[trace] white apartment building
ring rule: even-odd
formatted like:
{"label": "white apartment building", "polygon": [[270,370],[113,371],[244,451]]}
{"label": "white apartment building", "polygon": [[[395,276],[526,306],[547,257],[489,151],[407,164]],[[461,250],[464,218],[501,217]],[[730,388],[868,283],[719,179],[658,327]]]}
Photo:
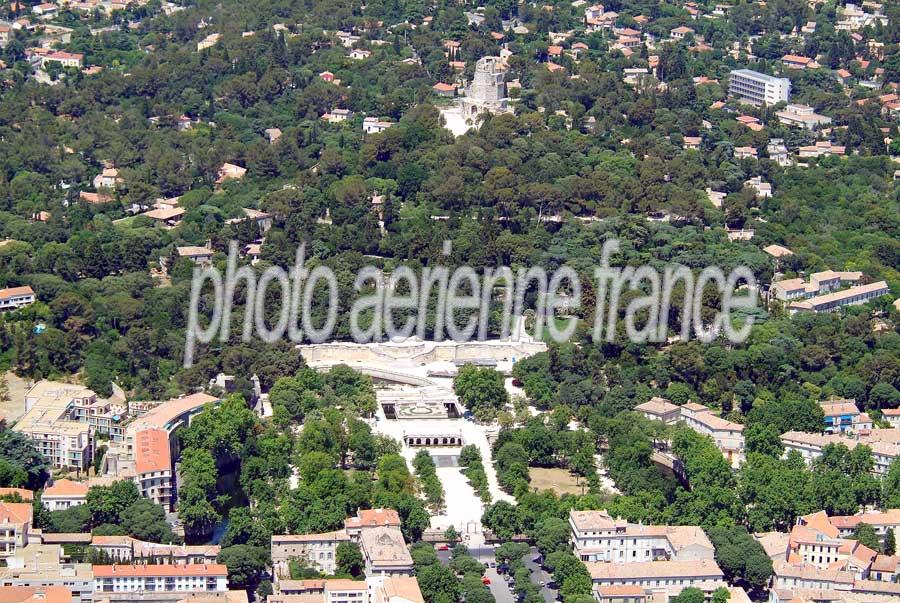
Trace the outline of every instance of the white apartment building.
{"label": "white apartment building", "polygon": [[85,470],[92,460],[93,444],[90,424],[73,419],[75,406],[84,409],[90,408],[97,400],[96,394],[91,390],[82,386],[46,381],[41,381],[25,394],[25,415],[14,425],[13,430],[22,433],[34,442],[36,448],[54,468]]}
{"label": "white apartment building", "polygon": [[12,503],[0,502],[0,557],[8,557],[13,555],[28,544],[28,537],[33,523],[33,508],[31,503]]}
{"label": "white apartment building", "polygon": [[227,566],[220,564],[191,564],[189,565],[93,565],[94,578],[93,590],[97,599],[109,599],[110,601],[137,600],[143,595],[154,593],[227,592]]}
{"label": "white apartment building", "polygon": [[31,304],[36,300],[34,292],[29,286],[24,286],[20,287],[16,287],[0,289],[0,311],[12,310],[16,310]]}
{"label": "white apartment building", "polygon": [[416,603],[425,603],[416,578],[403,576],[404,577],[371,577],[364,581],[340,579],[280,580],[276,585],[277,594],[268,597],[267,603]]}
{"label": "white apartment building", "polygon": [[893,428],[900,428],[900,407],[895,409],[882,409],[883,419],[889,423]]}
{"label": "white apartment building", "polygon": [[786,78],[778,78],[747,69],[732,70],[730,74],[729,91],[730,95],[737,98],[741,101],[756,105],[771,105],[789,101],[791,86],[790,80]]}
{"label": "white apartment building", "polygon": [[885,280],[873,283],[855,286],[843,290],[816,296],[803,301],[798,301],[790,304],[789,309],[792,314],[799,311],[826,312],[835,312],[844,307],[864,304],[889,293],[890,290]]}
{"label": "white apartment building", "polygon": [[611,586],[638,586],[651,593],[660,593],[670,597],[677,596],[684,588],[692,587],[700,589],[708,596],[718,588],[726,586],[723,574],[715,561],[707,559],[689,561],[650,561],[620,564],[588,562],[586,566],[591,576],[595,591]]}
{"label": "white apartment building", "polygon": [[782,110],[775,113],[781,123],[788,126],[795,126],[810,130],[826,125],[831,124],[831,118],[816,113],[813,107],[801,104],[789,104]]}
{"label": "white apartment building", "polygon": [[629,563],[668,560],[685,561],[714,558],[714,547],[702,529],[696,526],[646,526],[613,519],[605,510],[595,511],[570,511],[569,519],[575,555],[586,562]]}
{"label": "white apartment building", "polygon": [[840,290],[843,287],[857,285],[862,278],[862,272],[856,271],[839,271],[828,270],[811,274],[808,282],[800,278],[787,279],[773,283],[771,288],[777,299],[784,301],[791,301],[799,299],[806,299]]}
{"label": "white apartment building", "polygon": [[92,603],[93,577],[91,565],[80,563],[62,563],[63,554],[61,545],[30,544],[11,557],[5,557],[6,565],[0,568],[0,585],[18,587],[65,587],[72,592],[72,603]]}
{"label": "white apartment building", "polygon": [[65,479],[57,480],[50,486],[45,489],[41,497],[41,502],[42,506],[50,511],[64,510],[85,503],[87,494],[89,489],[86,484]]}
{"label": "white apartment building", "polygon": [[711,437],[716,445],[733,467],[737,467],[744,461],[744,446],[743,425],[726,420],[712,414],[709,408],[700,404],[689,402],[681,407],[681,416],[684,423],[694,431]]}
{"label": "white apartment building", "polygon": [[802,563],[792,563],[785,561],[777,561],[773,563],[774,575],[772,588],[789,590],[802,589],[812,589],[850,591],[854,584],[854,576],[852,572],[830,569],[821,569],[813,565]]}
{"label": "white apartment building", "polygon": [[785,456],[792,451],[797,451],[808,465],[821,456],[823,448],[830,444],[842,444],[851,450],[860,444],[868,446],[872,451],[874,462],[873,473],[877,476],[882,476],[886,474],[892,462],[900,456],[900,443],[889,441],[883,441],[879,432],[888,430],[875,430],[869,434],[865,434],[855,438],[851,438],[838,434],[815,434],[793,431],[782,434],[781,440],[785,450]]}

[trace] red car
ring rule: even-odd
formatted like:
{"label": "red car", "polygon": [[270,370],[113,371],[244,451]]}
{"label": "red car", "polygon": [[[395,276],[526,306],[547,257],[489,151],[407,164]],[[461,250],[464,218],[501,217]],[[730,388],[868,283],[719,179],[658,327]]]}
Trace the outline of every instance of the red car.
{"label": "red car", "polygon": [[445,544],[443,544],[438,546],[438,550],[441,551],[449,551],[449,546]]}
{"label": "red car", "polygon": [[491,584],[491,580],[486,576],[484,576],[483,575],[482,580],[483,585],[489,585]]}

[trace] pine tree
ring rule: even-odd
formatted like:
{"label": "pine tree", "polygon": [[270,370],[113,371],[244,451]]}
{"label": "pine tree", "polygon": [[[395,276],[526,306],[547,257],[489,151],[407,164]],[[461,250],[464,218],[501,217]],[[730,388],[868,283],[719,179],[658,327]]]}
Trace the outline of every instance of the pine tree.
{"label": "pine tree", "polygon": [[894,555],[896,551],[896,543],[895,534],[893,528],[888,528],[886,532],[884,541],[883,550],[884,554],[890,556]]}

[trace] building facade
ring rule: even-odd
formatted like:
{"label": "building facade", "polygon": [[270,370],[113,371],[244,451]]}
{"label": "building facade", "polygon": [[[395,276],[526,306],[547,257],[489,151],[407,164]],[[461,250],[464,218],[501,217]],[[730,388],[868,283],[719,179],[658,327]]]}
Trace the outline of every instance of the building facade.
{"label": "building facade", "polygon": [[789,102],[791,87],[790,79],[785,78],[779,78],[747,69],[731,70],[729,85],[729,94],[741,101],[756,105],[774,105],[780,102]]}

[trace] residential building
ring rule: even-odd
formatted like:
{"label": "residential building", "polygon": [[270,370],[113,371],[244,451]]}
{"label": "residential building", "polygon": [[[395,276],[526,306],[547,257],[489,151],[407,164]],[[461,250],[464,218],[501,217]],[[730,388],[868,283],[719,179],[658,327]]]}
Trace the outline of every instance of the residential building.
{"label": "residential building", "polygon": [[781,124],[789,126],[797,126],[809,130],[813,130],[831,123],[831,118],[826,116],[817,114],[812,106],[800,104],[789,104],[782,110],[775,113]]}
{"label": "residential building", "polygon": [[688,561],[651,561],[618,564],[614,563],[591,562],[585,563],[591,576],[595,591],[611,586],[638,586],[651,593],[660,593],[669,597],[677,596],[685,588],[692,587],[700,589],[708,596],[718,588],[726,586],[723,573],[714,560],[706,559]]}
{"label": "residential building", "polygon": [[98,190],[103,189],[107,189],[114,190],[122,181],[116,168],[112,167],[106,167],[93,179],[93,187]]}
{"label": "residential building", "polygon": [[215,180],[216,185],[220,185],[229,180],[240,180],[245,176],[247,169],[240,166],[226,162],[220,168],[218,172],[216,182]]}
{"label": "residential building", "polygon": [[0,311],[16,310],[34,303],[36,299],[35,294],[30,286],[15,287],[0,289]]}
{"label": "residential building", "polygon": [[690,402],[681,407],[681,420],[694,431],[711,437],[716,445],[730,463],[735,467],[739,466],[744,460],[744,446],[743,425],[723,419],[715,415],[705,406]]}
{"label": "residential building", "polygon": [[168,431],[161,429],[145,429],[135,435],[135,480],[142,495],[155,503],[163,506],[168,510],[172,509],[175,502],[175,496],[173,478],[173,465]]}
{"label": "residential building", "polygon": [[793,163],[789,155],[788,149],[784,142],[784,140],[780,138],[774,138],[769,140],[767,147],[767,153],[770,159],[776,162],[779,166],[784,167],[790,166]]}
{"label": "residential building", "polygon": [[345,579],[280,580],[276,583],[277,595],[270,596],[267,603],[418,603],[425,603],[416,578],[407,576],[383,577],[369,577],[365,582]]}
{"label": "residential building", "polygon": [[762,198],[771,198],[772,194],[772,187],[771,183],[763,181],[762,176],[756,176],[744,182],[744,186],[745,186],[754,190],[757,197]]}
{"label": "residential building", "polygon": [[680,40],[684,39],[687,35],[692,35],[696,32],[693,29],[685,26],[678,26],[680,27],[673,28],[670,32],[670,38],[674,40]]}
{"label": "residential building", "polygon": [[0,584],[4,587],[47,588],[56,587],[65,587],[72,592],[72,603],[92,603],[93,583],[92,565],[80,563],[62,563],[63,553],[60,545],[31,544],[17,552],[15,556],[6,558],[6,565],[0,568]]}
{"label": "residential building", "polygon": [[378,509],[358,509],[356,517],[348,518],[345,522],[345,529],[348,535],[352,538],[358,538],[365,529],[380,527],[400,528],[401,524],[399,515],[395,509],[376,508]]}
{"label": "residential building", "polygon": [[900,428],[900,408],[896,408],[892,409],[882,409],[882,413],[883,419],[889,423],[893,428]]}
{"label": "residential building", "polygon": [[366,117],[363,121],[363,131],[368,134],[380,133],[393,126],[395,122],[382,121],[375,117]]}
{"label": "residential building", "polygon": [[0,501],[0,557],[9,557],[14,555],[21,549],[27,546],[33,522],[33,507],[31,503],[9,503]]}
{"label": "residential building", "polygon": [[[227,592],[227,567],[221,564],[155,565],[142,565],[93,565],[95,599],[107,599],[112,603],[119,601],[139,601],[154,593],[171,593],[171,598],[161,600],[174,602],[180,600],[182,593],[203,592]],[[154,602],[161,599],[154,597]]]}
{"label": "residential building", "polygon": [[831,293],[849,285],[857,284],[862,279],[862,273],[857,271],[840,271],[827,270],[822,272],[813,273],[807,282],[799,278],[781,280],[772,284],[772,290],[778,300],[789,301],[800,299],[808,299],[821,294]]}
{"label": "residential building", "polygon": [[98,401],[95,392],[83,386],[47,381],[41,381],[25,394],[25,415],[14,425],[13,430],[21,433],[33,441],[37,450],[43,455],[54,468],[84,470],[89,466],[92,459],[93,447],[92,428],[87,421],[75,419],[77,411],[93,411]]}
{"label": "residential building", "polygon": [[813,565],[802,563],[791,563],[787,561],[778,561],[773,563],[774,574],[772,585],[774,589],[811,589],[851,591],[853,587],[855,577],[851,572],[834,569],[821,569]]}
{"label": "residential building", "polygon": [[0,497],[7,497],[25,502],[31,502],[34,498],[34,492],[31,490],[23,488],[7,487],[2,487],[0,490]]}
{"label": "residential building", "polygon": [[759,156],[756,148],[749,146],[743,146],[739,147],[734,147],[734,157],[737,159],[748,159],[750,158],[755,159]]}
{"label": "residential building", "polygon": [[756,105],[774,105],[780,102],[788,102],[791,88],[790,80],[786,78],[778,78],[747,69],[738,69],[730,72],[729,94],[744,102]]}
{"label": "residential building", "polygon": [[329,123],[341,123],[353,118],[353,112],[347,109],[339,108],[334,108],[329,112],[322,115],[321,119]]}
{"label": "residential building", "polygon": [[99,193],[95,193],[84,191],[79,192],[79,199],[93,205],[100,205],[111,202],[115,199],[110,195]]}
{"label": "residential building", "polygon": [[394,576],[413,575],[413,561],[402,534],[398,527],[376,527],[362,530],[359,540],[360,547],[365,563],[365,572],[367,576],[381,575],[386,576]]}
{"label": "residential building", "polygon": [[714,547],[702,529],[696,526],[656,526],[627,523],[613,518],[605,511],[596,511],[570,511],[569,520],[575,556],[586,562],[631,563],[666,560],[684,561],[714,558]]}
{"label": "residential building", "polygon": [[86,484],[65,479],[61,479],[53,482],[53,484],[45,489],[41,497],[41,503],[43,507],[50,511],[64,510],[76,505],[85,504],[89,487]]}
{"label": "residential building", "polygon": [[325,574],[334,574],[337,568],[336,563],[336,556],[337,546],[342,542],[350,542],[350,537],[344,529],[338,531],[316,534],[294,535],[272,535],[271,540],[271,555],[276,574],[281,575],[288,575],[288,564],[291,559],[296,559],[302,564],[316,569]]}
{"label": "residential building", "polygon": [[642,414],[648,419],[661,421],[666,424],[674,424],[680,419],[681,413],[680,407],[663,398],[658,397],[654,397],[647,402],[634,407],[634,411]]}
{"label": "residential building", "polygon": [[819,67],[815,60],[811,58],[803,56],[790,54],[787,54],[782,57],[782,63],[785,68],[801,70],[815,68]]}
{"label": "residential building", "polygon": [[64,586],[2,586],[0,589],[0,603],[72,603],[73,592],[68,588]]}
{"label": "residential building", "polygon": [[816,158],[824,156],[829,157],[835,155],[841,156],[845,155],[846,150],[845,146],[835,145],[830,141],[818,141],[811,145],[806,145],[798,147],[797,151],[800,158]]}
{"label": "residential building", "polygon": [[165,228],[173,228],[180,223],[187,209],[179,207],[172,207],[170,208],[159,208],[148,211],[142,214],[140,214],[154,221],[159,225]]}
{"label": "residential building", "polygon": [[129,563],[134,562],[141,563],[185,565],[190,564],[214,564],[221,547],[215,545],[179,545],[145,542],[129,536],[100,536],[96,535],[91,537],[90,546],[107,554],[114,563]]}
{"label": "residential building", "polygon": [[891,464],[895,459],[900,458],[900,442],[885,441],[880,438],[879,432],[892,430],[875,430],[852,438],[837,434],[830,434],[826,435],[792,431],[782,434],[781,439],[786,454],[791,451],[797,451],[808,464],[821,456],[823,448],[830,444],[842,444],[851,450],[862,443],[872,450],[874,461],[873,473],[877,476],[882,476],[886,474]]}
{"label": "residential building", "polygon": [[835,400],[818,403],[824,412],[824,429],[825,433],[842,433],[854,430],[854,425],[859,422],[860,412],[854,400],[846,399],[848,400]]}
{"label": "residential building", "polygon": [[454,97],[456,94],[456,87],[452,85],[441,82],[439,82],[431,86],[436,95],[440,96],[449,97]]}
{"label": "residential building", "polygon": [[884,280],[869,284],[860,285],[839,291],[810,298],[806,300],[790,303],[789,310],[793,313],[798,311],[831,312],[839,311],[842,307],[865,304],[890,292],[888,285]]}
{"label": "residential building", "polygon": [[211,249],[207,247],[195,246],[181,246],[176,248],[179,258],[185,258],[189,259],[195,264],[199,266],[204,266],[209,265],[215,252]]}

